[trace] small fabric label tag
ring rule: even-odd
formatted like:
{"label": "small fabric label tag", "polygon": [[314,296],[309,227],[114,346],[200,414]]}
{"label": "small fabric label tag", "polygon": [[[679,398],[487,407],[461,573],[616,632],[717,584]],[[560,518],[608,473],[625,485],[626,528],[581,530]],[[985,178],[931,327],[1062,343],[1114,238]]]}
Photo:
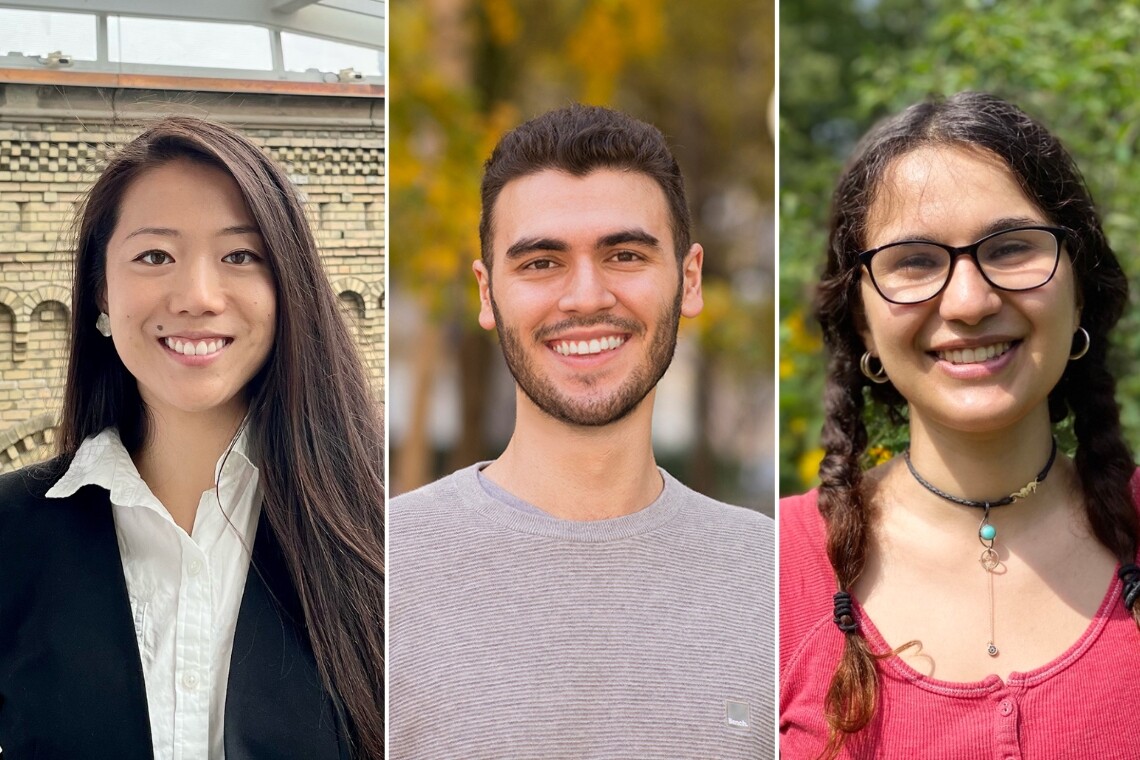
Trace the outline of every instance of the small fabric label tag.
{"label": "small fabric label tag", "polygon": [[725,719],[727,724],[732,727],[746,730],[750,728],[749,704],[742,702],[730,701],[726,701],[725,706]]}

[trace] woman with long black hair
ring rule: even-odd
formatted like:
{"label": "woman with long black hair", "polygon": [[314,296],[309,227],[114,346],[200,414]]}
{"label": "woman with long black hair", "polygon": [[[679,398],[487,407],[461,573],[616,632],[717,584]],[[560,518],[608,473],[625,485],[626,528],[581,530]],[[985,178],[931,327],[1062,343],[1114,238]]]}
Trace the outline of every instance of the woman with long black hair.
{"label": "woman with long black hair", "polygon": [[[781,502],[781,750],[783,758],[1134,758],[1140,678],[1140,586],[1133,458],[1124,440],[1108,362],[1109,332],[1127,304],[1127,284],[1078,169],[1056,138],[1015,106],[988,94],[964,93],[911,107],[874,128],[857,147],[835,191],[827,262],[816,301],[829,358],[819,490]],[[884,411],[909,429],[909,450],[866,471],[866,414]],[[1054,426],[1071,415],[1075,456],[1058,450]]]}
{"label": "woman with long black hair", "polygon": [[79,220],[71,316],[70,352],[57,459],[0,478],[0,743],[5,757],[166,758],[381,758],[383,751],[383,436],[381,414],[323,268],[296,189],[256,145],[231,129],[198,119],[171,116],[154,124],[113,155],[85,199]]}

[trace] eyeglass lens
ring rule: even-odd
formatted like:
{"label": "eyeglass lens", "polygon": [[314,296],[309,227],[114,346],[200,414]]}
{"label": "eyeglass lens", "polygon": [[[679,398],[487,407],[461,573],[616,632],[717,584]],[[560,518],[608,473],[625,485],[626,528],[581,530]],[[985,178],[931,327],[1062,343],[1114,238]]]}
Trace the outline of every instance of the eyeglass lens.
{"label": "eyeglass lens", "polygon": [[[1051,278],[1057,261],[1059,246],[1054,234],[1046,230],[1020,229],[1003,232],[983,240],[977,247],[977,261],[984,275],[994,285],[1005,290],[1026,290],[1040,287]],[[951,275],[952,256],[948,250],[932,243],[903,242],[880,249],[871,260],[871,272],[875,285],[886,299],[899,303],[917,303],[933,297],[942,289]]]}

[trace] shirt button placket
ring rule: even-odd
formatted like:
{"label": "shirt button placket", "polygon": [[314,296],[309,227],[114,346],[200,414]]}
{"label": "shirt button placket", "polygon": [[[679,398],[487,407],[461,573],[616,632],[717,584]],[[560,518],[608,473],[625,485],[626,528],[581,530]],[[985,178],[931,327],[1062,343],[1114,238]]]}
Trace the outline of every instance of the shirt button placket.
{"label": "shirt button placket", "polygon": [[177,700],[178,706],[175,718],[177,729],[175,759],[202,757],[208,750],[209,743],[210,667],[212,618],[211,591],[205,557],[198,546],[186,537],[183,547],[184,556],[183,577],[179,593],[177,668],[180,673],[178,682],[182,688]]}
{"label": "shirt button placket", "polygon": [[1003,689],[995,694],[994,740],[994,752],[993,757],[997,760],[1021,760],[1021,750],[1018,739],[1019,706],[1016,696],[1008,689]]}

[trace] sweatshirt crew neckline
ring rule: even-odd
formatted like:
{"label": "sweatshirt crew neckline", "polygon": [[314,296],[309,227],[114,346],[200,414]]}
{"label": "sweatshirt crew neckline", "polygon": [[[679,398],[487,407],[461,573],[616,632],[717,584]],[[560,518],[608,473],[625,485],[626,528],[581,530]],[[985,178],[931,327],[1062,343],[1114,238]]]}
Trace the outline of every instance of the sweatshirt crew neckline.
{"label": "sweatshirt crew neckline", "polygon": [[567,520],[544,513],[526,511],[504,502],[488,493],[480,481],[480,471],[491,463],[484,461],[455,472],[452,476],[455,486],[462,491],[474,510],[484,517],[502,527],[515,532],[558,540],[585,543],[603,543],[623,540],[649,533],[665,525],[675,518],[681,509],[682,485],[662,469],[658,468],[664,483],[661,493],[653,502],[636,512],[619,517],[592,521]]}

